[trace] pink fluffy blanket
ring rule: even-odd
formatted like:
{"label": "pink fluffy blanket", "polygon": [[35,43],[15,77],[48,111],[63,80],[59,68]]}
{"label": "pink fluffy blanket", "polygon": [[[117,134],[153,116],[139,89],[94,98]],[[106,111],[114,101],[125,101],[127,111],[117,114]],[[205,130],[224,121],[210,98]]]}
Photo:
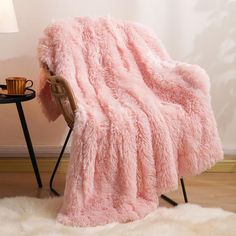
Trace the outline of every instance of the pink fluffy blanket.
{"label": "pink fluffy blanket", "polygon": [[[175,61],[171,59],[158,39],[152,31],[138,24],[106,18],[92,18],[83,17],[59,21],[46,28],[44,37],[39,42],[39,61],[47,65],[54,74],[62,76],[69,82],[73,90],[78,106],[73,132],[73,138],[63,203],[57,217],[58,221],[64,224],[79,226],[91,226],[100,225],[115,221],[124,222],[140,219],[150,212],[157,208],[159,195],[176,190],[179,176],[196,175],[214,165],[216,161],[222,159],[222,150],[210,101],[209,89],[210,85],[206,72],[198,66]],[[51,96],[49,86],[43,73],[40,79],[39,96],[45,113],[49,120],[54,120],[61,114]]]}

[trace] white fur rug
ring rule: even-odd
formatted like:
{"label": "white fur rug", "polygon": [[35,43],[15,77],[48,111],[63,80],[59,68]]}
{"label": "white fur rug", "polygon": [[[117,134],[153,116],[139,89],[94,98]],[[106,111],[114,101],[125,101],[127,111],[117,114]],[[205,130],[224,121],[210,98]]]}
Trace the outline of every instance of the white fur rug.
{"label": "white fur rug", "polygon": [[189,204],[180,205],[174,208],[165,208],[161,207],[146,217],[142,220],[124,224],[119,224],[115,223],[104,226],[89,228],[79,228],[67,227],[56,223],[55,218],[56,214],[61,203],[61,198],[40,199],[25,197],[17,197],[13,198],[5,198],[0,200],[0,236],[20,236],[24,235],[31,236],[63,236],[67,235],[72,236],[124,236],[144,236],[167,236],[171,235],[192,236],[198,235],[205,236],[217,236],[221,235],[234,236],[236,235],[236,214],[217,208],[204,208],[197,205]]}

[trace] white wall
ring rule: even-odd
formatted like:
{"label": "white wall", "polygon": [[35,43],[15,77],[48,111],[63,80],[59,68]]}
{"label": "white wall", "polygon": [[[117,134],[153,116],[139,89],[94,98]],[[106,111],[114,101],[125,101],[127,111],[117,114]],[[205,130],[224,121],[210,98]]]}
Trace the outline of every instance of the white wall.
{"label": "white wall", "polygon": [[[125,0],[20,0],[14,0],[20,31],[19,33],[9,34],[0,34],[0,83],[5,83],[4,77],[13,76],[24,76],[33,80],[37,88],[38,65],[36,55],[37,42],[45,26],[54,19],[70,16],[97,15],[110,15],[117,18],[132,20],[141,22],[152,27],[162,40],[170,54],[175,59],[199,64],[207,70],[211,78],[212,86],[212,102],[224,148],[227,153],[236,153],[236,36],[236,30],[235,26],[236,18],[236,0]],[[36,100],[24,103],[25,112],[33,143],[38,151],[45,151],[61,145],[65,136],[67,128],[62,118],[53,123],[49,123],[44,117]],[[17,115],[15,105],[0,105],[0,152],[10,151],[9,147],[20,152],[25,144]]]}

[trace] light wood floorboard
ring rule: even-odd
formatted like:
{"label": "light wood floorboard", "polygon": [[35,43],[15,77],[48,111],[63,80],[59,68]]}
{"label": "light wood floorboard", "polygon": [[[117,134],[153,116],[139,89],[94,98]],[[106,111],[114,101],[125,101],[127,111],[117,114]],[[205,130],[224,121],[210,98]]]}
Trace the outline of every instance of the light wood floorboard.
{"label": "light wood floorboard", "polygon": [[[188,194],[189,202],[199,204],[206,207],[220,207],[226,210],[236,212],[236,173],[205,173],[199,176],[185,178],[186,187]],[[29,196],[42,198],[52,196],[54,195],[50,193],[48,185],[50,174],[46,173],[42,173],[41,175],[44,186],[42,189],[38,189],[35,181],[33,173],[24,173],[0,173],[0,197],[23,196]],[[62,193],[64,188],[65,182],[65,178],[64,174],[59,173],[56,177],[55,185],[57,190]],[[183,202],[182,192],[180,186],[178,190],[167,195],[171,197],[175,200],[181,203]],[[160,206],[169,206],[169,204],[160,199]]]}

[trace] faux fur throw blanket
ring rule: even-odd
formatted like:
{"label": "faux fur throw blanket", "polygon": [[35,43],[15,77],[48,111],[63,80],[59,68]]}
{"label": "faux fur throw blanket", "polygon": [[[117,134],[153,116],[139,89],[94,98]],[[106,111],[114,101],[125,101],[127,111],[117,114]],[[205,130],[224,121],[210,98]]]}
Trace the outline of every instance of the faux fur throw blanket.
{"label": "faux fur throw blanket", "polygon": [[[92,18],[83,17],[59,21],[46,28],[44,37],[39,42],[39,59],[42,64],[47,64],[50,71],[65,78],[70,84],[75,95],[78,106],[73,132],[73,138],[63,203],[57,217],[58,221],[64,224],[78,226],[94,226],[116,221],[121,222],[127,222],[141,218],[158,207],[158,196],[176,189],[178,184],[178,177],[198,174],[214,165],[216,161],[222,159],[222,150],[210,101],[209,89],[210,83],[206,72],[198,66],[188,64],[172,60],[158,39],[152,31],[138,24],[106,18]],[[60,113],[51,96],[47,78],[42,71],[40,80],[39,95],[45,113],[49,120],[55,120]]]}

